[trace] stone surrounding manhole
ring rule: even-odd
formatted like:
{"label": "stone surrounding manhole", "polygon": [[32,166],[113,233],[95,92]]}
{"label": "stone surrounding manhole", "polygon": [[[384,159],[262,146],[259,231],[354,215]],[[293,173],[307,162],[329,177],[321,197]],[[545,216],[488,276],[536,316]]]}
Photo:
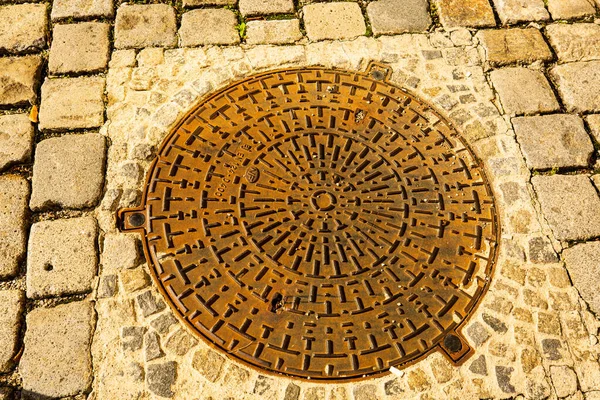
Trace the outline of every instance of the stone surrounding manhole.
{"label": "stone surrounding manhole", "polygon": [[[212,95],[197,107],[170,132],[150,169],[141,208],[120,210],[118,224],[122,230],[139,232],[155,283],[178,317],[199,336],[229,356],[260,370],[314,380],[349,380],[386,373],[391,366],[403,367],[438,349],[457,365],[466,360],[473,350],[461,335],[462,327],[488,287],[495,260],[498,225],[492,194],[483,170],[453,129],[425,104],[384,80],[391,71],[373,63],[368,74],[318,68],[282,70],[250,77]],[[146,316],[159,311],[164,305],[148,291],[137,298]]]}

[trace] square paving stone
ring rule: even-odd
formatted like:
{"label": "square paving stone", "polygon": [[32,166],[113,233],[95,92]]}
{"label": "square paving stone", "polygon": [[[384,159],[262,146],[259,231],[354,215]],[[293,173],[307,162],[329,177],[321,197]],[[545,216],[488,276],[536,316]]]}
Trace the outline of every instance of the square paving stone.
{"label": "square paving stone", "polygon": [[499,96],[503,107],[506,113],[510,115],[531,114],[556,111],[560,108],[547,79],[541,72],[521,67],[512,67],[492,71],[490,75],[493,85]]}
{"label": "square paving stone", "polygon": [[600,25],[589,23],[575,23],[573,24],[554,24],[546,26],[546,32],[550,42],[558,57],[559,61],[566,62],[600,60]]}
{"label": "square paving stone", "polygon": [[94,321],[94,312],[92,303],[84,301],[59,305],[53,308],[37,308],[27,314],[26,323],[27,328],[24,340],[24,351],[19,366],[19,371],[22,378],[23,389],[41,396],[52,397],[63,397],[72,396],[88,390],[92,381],[92,370],[90,349],[92,338],[92,329]]}
{"label": "square paving stone", "polygon": [[52,22],[53,21],[70,18],[99,18],[104,17],[111,18],[114,14],[113,0],[53,0],[51,15]]}
{"label": "square paving stone", "polygon": [[544,4],[544,0],[493,0],[500,19],[503,24],[513,24],[521,22],[536,21],[544,21],[550,18],[549,14],[546,9]]}
{"label": "square paving stone", "polygon": [[23,295],[20,290],[0,290],[0,373],[8,373],[14,367],[14,363],[13,359],[18,350],[18,340],[24,303]]}
{"label": "square paving stone", "polygon": [[464,0],[436,0],[441,23],[447,29],[457,27],[488,27],[495,26],[496,24],[493,10],[488,0],[470,0],[467,6]]}
{"label": "square paving stone", "polygon": [[588,176],[582,175],[554,175],[550,176],[532,176],[532,182],[541,205],[542,211],[557,239],[565,241],[570,240],[583,240],[593,237],[600,236],[600,199]]}
{"label": "square paving stone", "polygon": [[12,115],[0,115],[0,171],[12,165],[30,161],[34,135],[34,128],[27,114],[14,114]]}
{"label": "square paving stone", "polygon": [[302,38],[302,34],[300,30],[300,24],[298,19],[291,19],[287,20],[253,21],[247,22],[246,43],[251,44],[283,44],[294,43]]}
{"label": "square paving stone", "polygon": [[241,14],[245,16],[252,15],[282,14],[294,13],[294,4],[293,0],[239,0],[239,7]]}
{"label": "square paving stone", "polygon": [[587,167],[594,149],[593,145],[580,117],[573,115],[548,115],[540,116],[514,118],[512,121],[518,141],[525,156],[529,168],[538,170],[559,167]]}
{"label": "square paving stone", "polygon": [[99,134],[91,133],[83,135],[70,135],[47,139],[38,144],[33,168],[32,191],[30,206],[34,211],[57,206],[65,208],[84,208],[96,205],[102,193],[104,178],[105,150],[106,146],[105,137]]}
{"label": "square paving stone", "polygon": [[235,5],[237,2],[237,0],[183,0],[183,7],[188,8],[202,6],[218,5],[222,6],[231,5]]}
{"label": "square paving stone", "polygon": [[338,2],[336,3],[320,3],[308,5],[303,8],[304,20],[305,29],[310,40],[315,41],[329,39],[351,39],[366,33],[366,25],[360,8],[358,4],[350,2]]}
{"label": "square paving stone", "polygon": [[66,74],[88,72],[94,72],[104,70],[108,64],[110,49],[109,37],[110,25],[105,23],[88,22],[87,23],[60,25],[55,25],[53,31],[53,39],[50,52],[49,63],[49,72],[53,74]]}
{"label": "square paving stone", "polygon": [[130,5],[124,4],[117,9],[117,14],[115,26],[115,48],[122,48],[166,47],[174,47],[177,43],[176,33],[177,29],[175,10],[171,6],[164,4],[140,5]]}
{"label": "square paving stone", "polygon": [[553,19],[557,20],[560,19],[568,19],[584,17],[595,14],[595,9],[592,3],[588,0],[547,0],[548,9]]}
{"label": "square paving stone", "polygon": [[18,57],[0,58],[0,106],[21,106],[35,103],[37,98],[36,93],[40,75],[42,63],[41,57],[37,56],[26,56],[22,57]]}
{"label": "square paving stone", "polygon": [[587,302],[591,309],[596,315],[600,314],[600,291],[597,289],[600,288],[600,242],[589,242],[576,245],[563,251],[563,256],[570,276],[576,289],[578,290],[583,299]]}
{"label": "square paving stone", "polygon": [[429,4],[428,0],[380,0],[369,3],[367,7],[367,13],[374,35],[391,34],[396,34],[408,32],[422,32],[427,30],[431,24],[431,18],[429,14]]}
{"label": "square paving stone", "polygon": [[16,275],[19,268],[19,264],[25,255],[27,238],[26,227],[27,206],[29,194],[29,185],[25,178],[15,175],[4,175],[0,177],[0,279],[4,279],[12,277]]}
{"label": "square paving stone", "polygon": [[15,54],[20,53],[38,51],[46,47],[48,32],[47,5],[43,4],[27,4],[0,6],[0,52],[6,52]]}
{"label": "square paving stone", "polygon": [[567,111],[579,113],[586,112],[600,112],[600,61],[591,61],[587,62],[582,62],[570,63],[556,66],[551,71],[551,75],[556,84],[559,94],[562,99]]}
{"label": "square paving stone", "polygon": [[96,248],[97,226],[94,217],[84,217],[40,222],[32,225],[29,239],[27,263],[27,297],[32,298],[37,298],[89,292],[92,288],[91,285],[97,269],[97,252]]}
{"label": "square paving stone", "polygon": [[104,122],[104,101],[105,79],[100,77],[81,77],[75,78],[46,79],[41,90],[41,106],[39,116],[39,130],[61,131],[73,129],[80,129],[100,127]]}
{"label": "square paving stone", "polygon": [[514,29],[482,30],[477,35],[486,51],[486,60],[494,65],[504,65],[518,62],[529,63],[536,61],[550,61],[553,57],[551,52],[542,35],[538,29],[532,28],[521,29],[517,28]]}
{"label": "square paving stone", "polygon": [[225,9],[197,9],[185,13],[182,17],[179,33],[182,47],[197,46],[213,44],[219,45],[236,44],[240,42],[240,37],[236,27],[238,22],[236,16],[233,11]]}

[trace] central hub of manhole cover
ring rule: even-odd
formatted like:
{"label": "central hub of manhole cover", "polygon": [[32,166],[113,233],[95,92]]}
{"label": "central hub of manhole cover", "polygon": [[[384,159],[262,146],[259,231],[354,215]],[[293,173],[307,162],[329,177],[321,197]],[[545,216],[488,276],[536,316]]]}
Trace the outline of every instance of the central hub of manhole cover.
{"label": "central hub of manhole cover", "polygon": [[149,173],[141,208],[119,211],[120,229],[141,231],[146,255],[156,284],[177,315],[197,335],[236,360],[265,371],[318,380],[347,380],[380,374],[416,361],[437,348],[458,365],[473,351],[459,331],[488,287],[495,258],[498,226],[492,194],[481,167],[453,129],[424,103],[386,81],[389,72],[374,64],[368,74],[318,68],[284,70],[257,75],[234,84],[210,96],[190,112],[167,136]]}

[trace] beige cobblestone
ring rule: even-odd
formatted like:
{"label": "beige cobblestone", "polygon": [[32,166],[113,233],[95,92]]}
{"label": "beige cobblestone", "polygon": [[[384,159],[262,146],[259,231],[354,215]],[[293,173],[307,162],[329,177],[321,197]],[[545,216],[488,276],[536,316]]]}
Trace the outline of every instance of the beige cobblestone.
{"label": "beige cobblestone", "polygon": [[174,9],[170,6],[165,4],[137,5],[132,5],[126,4],[119,7],[115,23],[115,47],[120,49],[125,48],[166,47],[174,47],[177,41],[176,34],[176,17]]}
{"label": "beige cobblestone", "polygon": [[467,8],[463,0],[435,0],[438,6],[441,23],[447,29],[458,27],[490,27],[496,25],[493,10],[488,0],[478,0],[470,1]]}
{"label": "beige cobblestone", "polygon": [[554,24],[546,26],[546,30],[550,43],[556,52],[560,62],[588,61],[600,59],[600,40],[597,39],[600,37],[600,25],[589,23],[576,23],[572,24]]}
{"label": "beige cobblestone", "polygon": [[24,306],[24,298],[23,293],[19,290],[0,290],[0,373],[7,373],[13,368],[18,349],[19,332],[21,327],[21,319]]}
{"label": "beige cobblestone", "polygon": [[12,165],[30,161],[32,150],[34,135],[34,128],[26,114],[14,114],[10,115],[0,115],[0,171]]}
{"label": "beige cobblestone", "polygon": [[512,28],[514,29],[490,30],[481,30],[477,35],[481,40],[483,45],[486,50],[486,57],[487,61],[494,65],[503,65],[518,62],[531,63],[535,61],[550,61],[553,57],[549,48],[539,30],[532,28],[520,29],[522,28]]}
{"label": "beige cobblestone", "polygon": [[70,74],[74,73],[102,71],[107,67],[109,56],[110,46],[109,39],[110,25],[105,23],[87,22],[87,23],[60,25],[55,25],[53,31],[53,39],[51,47],[48,67],[51,74]]}
{"label": "beige cobblestone", "polygon": [[0,51],[14,54],[41,50],[46,47],[47,41],[48,29],[47,8],[46,4],[23,4],[2,6],[0,2]]}
{"label": "beige cobblestone", "polygon": [[109,18],[114,15],[114,11],[113,0],[53,0],[52,5],[51,19],[54,21],[70,18],[99,18],[104,17]]}
{"label": "beige cobblestone", "polygon": [[554,175],[552,176],[533,176],[532,181],[545,216],[557,239],[562,240],[583,240],[592,237],[600,236],[600,214],[595,212],[600,206],[600,200],[589,178],[584,175]]}
{"label": "beige cobblestone", "polygon": [[10,278],[16,275],[19,269],[19,265],[24,258],[26,249],[27,232],[26,231],[27,223],[26,219],[27,213],[27,206],[29,194],[29,184],[24,178],[14,175],[4,175],[0,177],[0,279]]}
{"label": "beige cobblestone", "polygon": [[234,44],[239,43],[240,39],[238,32],[236,28],[237,23],[237,19],[233,11],[225,9],[200,9],[187,12],[182,16],[181,28],[179,30],[180,41],[182,46],[197,46],[214,44],[221,45]]}
{"label": "beige cobblestone", "polygon": [[495,4],[499,17],[503,24],[513,24],[521,22],[536,21],[544,21],[549,19],[550,17],[545,7],[543,0],[493,0]]}
{"label": "beige cobblestone", "polygon": [[583,298],[589,305],[593,312],[600,315],[600,295],[597,289],[600,282],[598,276],[597,261],[600,256],[600,243],[596,242],[590,242],[576,245],[568,249],[563,252],[565,262],[571,279]]}
{"label": "beige cobblestone", "polygon": [[0,58],[0,106],[22,106],[30,104],[35,104],[37,100],[37,90],[40,72],[41,72],[42,60],[40,56],[25,56],[23,57],[14,57]]}
{"label": "beige cobblestone", "polygon": [[350,39],[365,34],[366,30],[366,25],[360,8],[357,3],[347,2],[339,2],[337,3],[320,3],[308,5],[303,8],[304,22],[308,38],[313,41],[329,39]]}
{"label": "beige cobblestone", "polygon": [[228,5],[235,5],[237,2],[237,0],[183,0],[183,6],[187,8],[202,6],[213,5],[225,6]]}
{"label": "beige cobblestone", "polygon": [[559,110],[559,105],[545,76],[540,72],[521,67],[511,67],[493,71],[489,74],[494,87],[498,93],[505,112],[510,115],[531,114],[555,111]]}
{"label": "beige cobblestone", "polygon": [[247,26],[246,43],[251,44],[287,44],[296,42],[302,38],[302,34],[300,30],[300,21],[297,19],[290,19],[288,20],[256,21],[248,21]]}
{"label": "beige cobblestone", "polygon": [[575,115],[559,115],[554,115],[514,118],[512,121],[515,131],[528,165],[532,169],[551,169],[557,167],[587,167],[594,149],[581,119]]}
{"label": "beige cobblestone", "polygon": [[241,14],[245,16],[254,15],[281,14],[294,13],[294,5],[293,0],[271,0],[267,1],[261,0],[239,0],[239,7]]}
{"label": "beige cobblestone", "polygon": [[92,304],[86,300],[57,306],[53,308],[39,308],[32,311],[27,315],[27,328],[24,341],[24,352],[19,365],[19,370],[23,380],[23,389],[46,397],[61,397],[72,396],[87,390],[90,386],[92,381],[92,370],[90,350],[94,313]]}
{"label": "beige cobblestone", "polygon": [[96,221],[90,217],[38,222],[32,225],[29,241],[27,263],[27,297],[36,298],[91,292],[93,279],[96,273],[97,265],[97,253],[96,246],[97,228]]}
{"label": "beige cobblestone", "polygon": [[600,61],[591,61],[587,62],[581,62],[558,65],[551,70],[551,75],[556,84],[559,93],[566,107],[568,112],[600,112],[600,80]]}
{"label": "beige cobblestone", "polygon": [[595,9],[592,1],[586,0],[548,0],[547,5],[550,13],[553,19],[568,19],[579,18],[595,14]]}

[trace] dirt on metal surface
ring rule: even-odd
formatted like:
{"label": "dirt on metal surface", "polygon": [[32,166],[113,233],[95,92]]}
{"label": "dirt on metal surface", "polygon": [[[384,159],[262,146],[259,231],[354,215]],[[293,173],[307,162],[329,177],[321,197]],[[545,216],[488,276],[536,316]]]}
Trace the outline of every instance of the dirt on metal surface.
{"label": "dirt on metal surface", "polygon": [[149,173],[141,208],[121,210],[118,215],[121,230],[141,232],[153,279],[177,315],[200,337],[238,361],[267,372],[320,381],[352,380],[387,373],[391,366],[400,368],[438,349],[458,365],[473,352],[460,330],[488,287],[496,257],[498,225],[492,193],[480,165],[452,127],[422,102],[386,81],[391,71],[374,63],[366,73],[316,68],[282,70],[249,77],[214,94],[195,107],[166,138]]}

